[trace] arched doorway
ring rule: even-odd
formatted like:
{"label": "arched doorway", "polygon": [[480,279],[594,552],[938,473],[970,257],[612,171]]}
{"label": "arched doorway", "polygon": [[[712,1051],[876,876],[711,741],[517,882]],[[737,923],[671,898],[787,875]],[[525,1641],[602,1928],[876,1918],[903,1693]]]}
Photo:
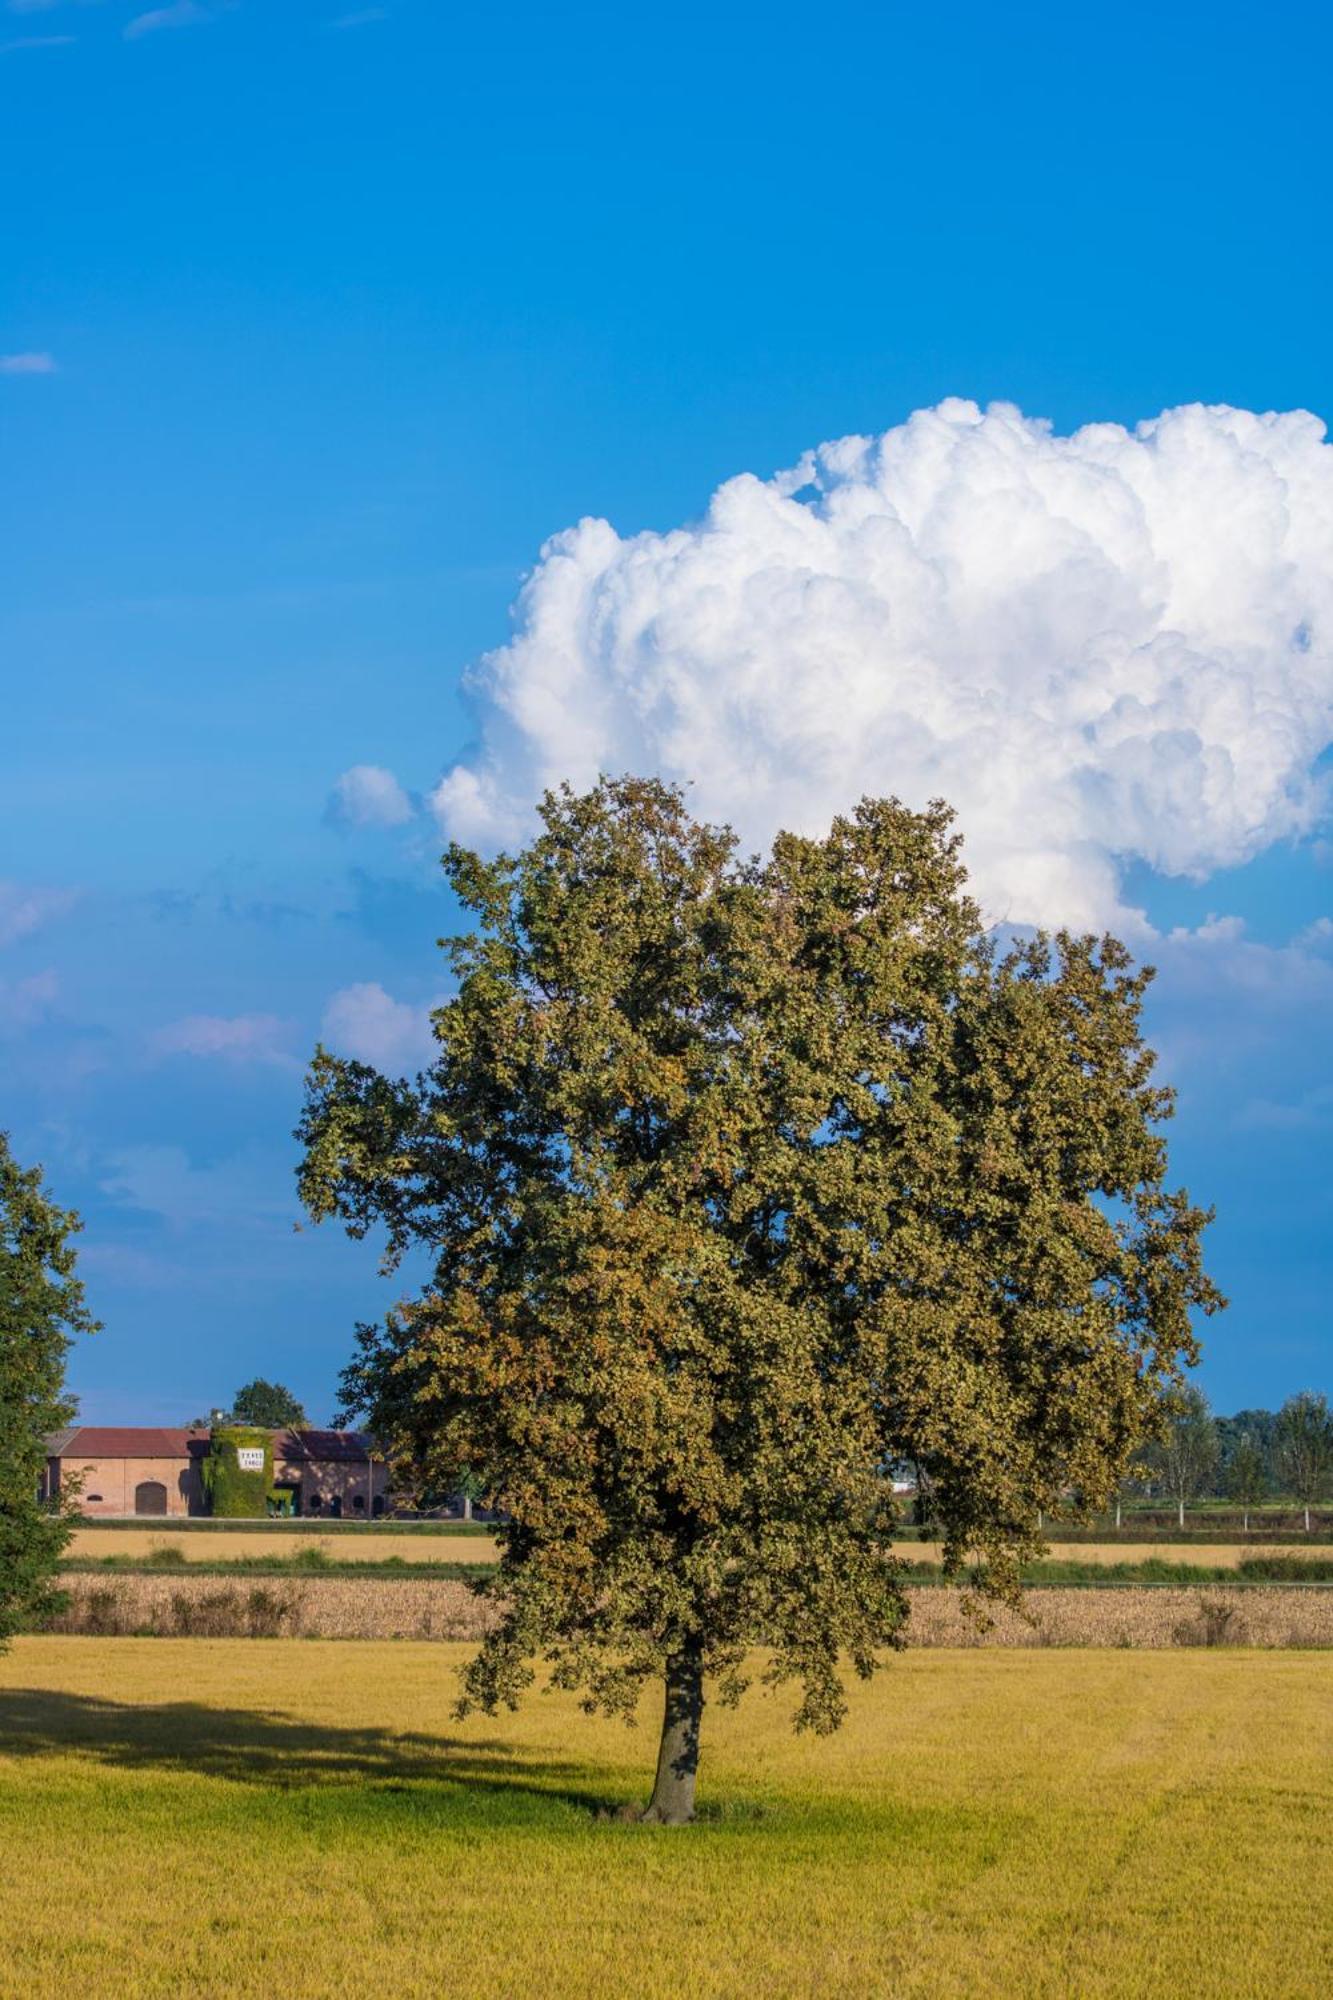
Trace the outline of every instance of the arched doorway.
{"label": "arched doorway", "polygon": [[137,1484],[135,1491],[135,1515],[165,1515],[167,1511],[167,1488],[161,1481],[147,1480]]}

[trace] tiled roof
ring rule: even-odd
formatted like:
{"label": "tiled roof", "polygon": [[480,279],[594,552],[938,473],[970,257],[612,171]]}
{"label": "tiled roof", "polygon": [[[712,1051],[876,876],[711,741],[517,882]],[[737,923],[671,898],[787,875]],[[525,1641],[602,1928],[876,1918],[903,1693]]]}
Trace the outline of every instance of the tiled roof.
{"label": "tiled roof", "polygon": [[[47,1456],[64,1458],[115,1459],[181,1458],[203,1455],[209,1448],[209,1432],[170,1427],[127,1427],[75,1426],[50,1435],[46,1440]],[[306,1429],[301,1431],[281,1430],[273,1433],[274,1460],[288,1464],[367,1464],[370,1440],[363,1434],[352,1431]]]}
{"label": "tiled roof", "polygon": [[298,1431],[288,1430],[274,1433],[274,1459],[291,1464],[368,1463],[370,1439],[363,1434],[351,1431],[305,1429]]}
{"label": "tiled roof", "polygon": [[207,1449],[207,1435],[182,1428],[77,1426],[70,1431],[58,1451],[52,1454],[67,1458],[114,1459],[189,1458],[192,1451]]}

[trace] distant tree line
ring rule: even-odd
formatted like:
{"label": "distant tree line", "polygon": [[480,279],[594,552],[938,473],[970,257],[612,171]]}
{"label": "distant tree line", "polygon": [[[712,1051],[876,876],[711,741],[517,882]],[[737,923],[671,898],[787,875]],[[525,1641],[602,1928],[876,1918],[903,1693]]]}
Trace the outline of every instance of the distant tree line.
{"label": "distant tree line", "polygon": [[1333,1481],[1333,1420],[1325,1394],[1306,1389],[1290,1396],[1276,1412],[1262,1408],[1244,1409],[1230,1416],[1214,1416],[1202,1391],[1192,1387],[1177,1397],[1175,1411],[1164,1437],[1145,1448],[1133,1464],[1124,1484],[1125,1501],[1146,1498],[1171,1501],[1183,1526],[1186,1507],[1207,1500],[1229,1499],[1242,1513],[1248,1529],[1250,1511],[1272,1502],[1287,1501],[1300,1509],[1308,1533],[1313,1509],[1328,1498]]}

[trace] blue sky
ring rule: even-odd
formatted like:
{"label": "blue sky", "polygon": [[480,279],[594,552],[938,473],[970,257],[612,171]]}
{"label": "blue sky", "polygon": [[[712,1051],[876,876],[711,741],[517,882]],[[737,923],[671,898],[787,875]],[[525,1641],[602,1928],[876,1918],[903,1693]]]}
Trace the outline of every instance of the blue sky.
{"label": "blue sky", "polygon": [[[698,521],[721,481],[791,466],[823,440],[887,431],[947,397],[1012,403],[1063,432],[1200,402],[1257,410],[1333,410],[1324,85],[1333,45],[1326,9],[1179,6],[703,7],[451,10],[413,0],[358,10],[278,0],[151,9],[110,0],[0,6],[0,623],[0,1119],[86,1221],[85,1275],[106,1330],[72,1368],[87,1417],[186,1419],[258,1371],[287,1380],[324,1416],[354,1323],[385,1301],[366,1249],[296,1226],[291,1140],[304,1058],[326,1022],[406,1059],[442,977],[431,940],[453,920],[435,868],[442,827],[424,803],[448,768],[489,756],[495,699],[460,676],[511,634],[511,606],[546,537],[594,515],[626,535]],[[1203,1386],[1226,1409],[1330,1382],[1329,1268],[1333,873],[1327,815],[1307,801],[1299,824],[1201,844],[1191,880],[1154,866],[1152,829],[1118,866],[1121,901],[1159,932],[1151,1026],[1183,1097],[1172,1143],[1177,1173],[1219,1209],[1211,1260],[1234,1305],[1208,1332]],[[394,774],[399,794],[329,806],[339,775],[362,765]],[[1319,724],[1310,711],[1301,753],[1319,783]],[[498,744],[513,786],[534,766]]]}

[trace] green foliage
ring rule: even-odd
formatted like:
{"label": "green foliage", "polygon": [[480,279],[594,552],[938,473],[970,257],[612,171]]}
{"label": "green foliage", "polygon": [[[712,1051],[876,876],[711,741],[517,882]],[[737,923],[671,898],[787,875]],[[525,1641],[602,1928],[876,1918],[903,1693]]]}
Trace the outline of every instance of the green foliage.
{"label": "green foliage", "polygon": [[389,1264],[418,1244],[434,1257],[433,1279],[380,1328],[363,1328],[342,1388],[417,1487],[482,1467],[490,1501],[509,1512],[500,1575],[508,1612],[466,1674],[466,1699],[488,1708],[517,1699],[539,1655],[594,1707],[629,1713],[644,1682],[698,1656],[725,1700],[738,1696],[747,1648],[771,1647],[769,1677],[803,1684],[798,1723],[827,1731],[843,1714],[839,1656],[867,1676],[905,1614],[886,1465],[909,1459],[922,1470],[953,1575],[979,1551],[981,1588],[1010,1595],[1038,1546],[1037,1511],[1105,1504],[1138,1440],[1162,1422],[1162,1392],[1196,1356],[1190,1313],[1221,1303],[1200,1265],[1201,1212],[1167,1186],[1159,1123],[1172,1109],[1139,1030],[1146,973],[1111,939],[1036,937],[998,951],[968,897],[950,812],[867,800],[820,841],[780,834],[767,861],[742,862],[731,832],[692,822],[677,790],[625,779],[545,798],[534,843],[491,864],[451,848],[445,872],[477,929],[446,944],[458,991],[436,1015],[437,1061],[415,1084],[317,1051],[303,1124],[302,1194],[312,1216],[387,1231]]}
{"label": "green foliage", "polygon": [[49,1199],[38,1169],[23,1170],[14,1160],[5,1134],[0,1133],[0,1647],[25,1617],[40,1607],[70,1528],[65,1510],[39,1504],[38,1491],[45,1465],[45,1435],[71,1421],[74,1409],[64,1392],[65,1360],[72,1337],[98,1330],[86,1307],[71,1240],[81,1225],[76,1214],[58,1209]]}
{"label": "green foliage", "polygon": [[1205,1396],[1197,1387],[1190,1386],[1173,1392],[1164,1400],[1165,1422],[1161,1437],[1146,1450],[1145,1461],[1164,1489],[1176,1501],[1182,1526],[1185,1507],[1205,1489],[1216,1468],[1219,1455],[1218,1433]]}
{"label": "green foliage", "polygon": [[1220,1497],[1233,1497],[1234,1490],[1230,1475],[1233,1457],[1243,1445],[1256,1454],[1264,1470],[1265,1483],[1271,1483],[1276,1471],[1275,1456],[1276,1413],[1263,1408],[1247,1408],[1228,1416],[1214,1418],[1219,1438],[1219,1476],[1212,1483],[1212,1489]]}
{"label": "green foliage", "polygon": [[298,1429],[307,1427],[308,1420],[301,1404],[284,1385],[271,1383],[262,1378],[256,1378],[236,1392],[229,1417],[229,1423],[277,1429],[289,1428]]}
{"label": "green foliage", "polygon": [[1244,1525],[1248,1530],[1250,1510],[1259,1504],[1269,1487],[1265,1455],[1255,1440],[1248,1434],[1242,1434],[1233,1444],[1226,1472],[1227,1493],[1244,1511]]}
{"label": "green foliage", "polygon": [[1333,1425],[1325,1395],[1306,1390],[1288,1399],[1278,1414],[1274,1438],[1277,1463],[1286,1486],[1306,1511],[1306,1524],[1309,1528],[1309,1508],[1325,1494],[1333,1464]]}
{"label": "green foliage", "polygon": [[[273,1478],[272,1436],[266,1428],[228,1424],[213,1428],[208,1453],[202,1465],[203,1482],[210,1510],[215,1516],[235,1518],[265,1517]],[[263,1452],[262,1464],[257,1469],[242,1469],[237,1454],[242,1450]]]}

